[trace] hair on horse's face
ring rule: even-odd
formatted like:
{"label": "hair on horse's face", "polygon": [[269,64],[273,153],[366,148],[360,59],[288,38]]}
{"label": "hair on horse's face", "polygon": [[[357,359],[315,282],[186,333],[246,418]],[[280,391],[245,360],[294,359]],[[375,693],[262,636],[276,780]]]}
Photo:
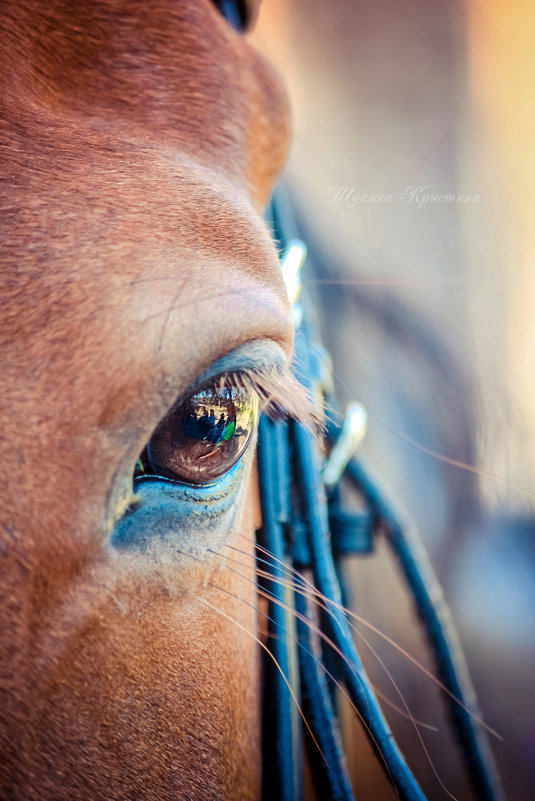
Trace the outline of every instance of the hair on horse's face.
{"label": "hair on horse's face", "polygon": [[[248,799],[260,792],[259,669],[252,540],[258,515],[251,497],[252,447],[218,481],[204,484],[147,478],[133,494],[133,475],[138,457],[171,406],[220,383],[220,376],[241,374],[247,391],[289,404],[300,395],[285,373],[292,350],[292,322],[275,250],[260,215],[286,154],[289,127],[286,97],[271,69],[227,23],[209,0],[96,0],[73,3],[57,0],[19,0],[5,4],[0,22],[3,144],[2,218],[5,225],[1,286],[2,306],[2,437],[0,656],[2,671],[0,710],[0,797],[14,799]],[[241,576],[224,568],[223,557],[228,545],[243,551]],[[229,403],[215,417],[230,420]]]}

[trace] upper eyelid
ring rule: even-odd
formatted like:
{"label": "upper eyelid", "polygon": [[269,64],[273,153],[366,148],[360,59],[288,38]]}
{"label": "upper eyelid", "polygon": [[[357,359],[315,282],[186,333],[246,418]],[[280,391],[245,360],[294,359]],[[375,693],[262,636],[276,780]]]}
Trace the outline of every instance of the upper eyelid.
{"label": "upper eyelid", "polygon": [[221,376],[240,376],[243,380],[243,384],[257,390],[260,397],[270,396],[276,393],[279,381],[275,380],[275,376],[281,376],[287,372],[287,366],[285,357],[280,347],[270,340],[258,340],[250,342],[246,342],[217,359],[209,366],[192,382],[188,386],[180,399],[184,399],[214,384]]}
{"label": "upper eyelid", "polygon": [[283,350],[273,340],[257,340],[244,343],[215,361],[199,375],[197,379],[190,384],[177,403],[178,404],[192,395],[213,384],[223,375],[238,377],[238,383],[255,391],[272,416],[288,416],[302,421],[314,429],[321,427],[313,405],[304,388],[292,374]]}
{"label": "upper eyelid", "polygon": [[228,384],[234,383],[238,386],[242,386],[254,388],[254,374],[252,370],[243,367],[238,369],[229,371],[224,371],[217,373],[211,378],[202,381],[198,380],[188,387],[178,400],[176,405],[180,405],[180,403],[195,395],[218,385],[223,378],[223,383]]}
{"label": "upper eyelid", "polygon": [[258,386],[258,382],[255,374],[251,369],[245,368],[240,369],[216,374],[213,378],[201,381],[197,381],[188,387],[175,402],[168,413],[169,414],[178,409],[190,399],[194,396],[219,384],[220,379],[224,379],[224,383],[228,386],[233,384],[237,387],[242,387],[256,393],[258,398],[259,408],[260,412],[264,411],[270,402],[270,394]]}

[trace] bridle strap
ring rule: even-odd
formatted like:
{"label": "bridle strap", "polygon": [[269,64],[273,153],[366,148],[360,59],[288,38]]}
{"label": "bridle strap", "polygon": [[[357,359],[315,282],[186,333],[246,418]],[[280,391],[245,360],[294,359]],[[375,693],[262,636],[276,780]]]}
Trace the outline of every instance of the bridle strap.
{"label": "bridle strap", "polygon": [[302,797],[302,747],[296,699],[300,699],[297,650],[297,644],[290,634],[294,626],[293,599],[282,582],[288,578],[283,566],[290,559],[286,549],[285,529],[288,525],[289,497],[289,481],[279,481],[282,474],[288,476],[289,461],[287,452],[286,423],[274,423],[264,416],[260,419],[257,455],[262,523],[259,539],[258,568],[273,575],[274,581],[258,581],[265,594],[269,597],[267,624],[269,646],[273,659],[265,658],[263,666],[263,798],[288,801]]}
{"label": "bridle strap", "polygon": [[478,708],[476,696],[462,648],[440,585],[416,532],[409,526],[402,524],[392,505],[364,467],[358,460],[352,458],[346,469],[347,478],[361,492],[374,516],[377,526],[384,531],[388,543],[400,567],[424,628],[436,662],[438,677],[447,689],[445,697],[456,732],[463,759],[477,798],[498,801],[504,797],[499,776],[487,737],[482,727],[476,725],[475,719],[481,716]]}
{"label": "bridle strap", "polygon": [[[347,553],[370,552],[376,532],[381,529],[400,564],[435,655],[441,679],[450,695],[446,694],[467,769],[478,800],[497,801],[503,797],[486,735],[473,721],[478,709],[462,653],[438,584],[416,535],[398,522],[398,516],[358,460],[351,460],[343,476],[359,490],[368,507],[360,516],[343,512],[336,487],[327,498],[322,476],[322,463],[314,433],[298,421],[273,421],[262,418],[259,431],[258,468],[263,525],[259,535],[259,568],[274,577],[262,582],[263,593],[268,596],[268,645],[276,662],[266,659],[264,664],[263,735],[263,801],[296,801],[303,797],[303,738],[311,742],[310,763],[320,798],[353,800],[339,729],[332,678],[342,683],[361,717],[370,742],[402,801],[426,801],[424,796],[394,740],[360,660],[342,605],[344,598],[335,561]],[[295,373],[314,397],[319,386],[313,346],[317,338],[306,317],[296,332]],[[297,232],[288,202],[278,193],[273,201],[270,220],[276,242],[283,247]],[[309,577],[328,611],[316,614],[310,587],[295,575],[294,567]],[[326,647],[304,619],[312,619],[335,650]],[[312,732],[310,736],[299,717],[298,703]],[[331,423],[327,436],[337,436],[337,426]]]}

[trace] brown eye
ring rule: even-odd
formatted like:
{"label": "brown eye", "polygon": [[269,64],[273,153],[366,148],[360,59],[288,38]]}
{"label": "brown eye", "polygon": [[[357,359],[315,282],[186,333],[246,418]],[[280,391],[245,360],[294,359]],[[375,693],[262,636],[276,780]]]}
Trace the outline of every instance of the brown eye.
{"label": "brown eye", "polygon": [[137,464],[134,478],[149,475],[157,475],[181,482],[197,484],[210,483],[221,477],[233,467],[246,450],[255,429],[258,417],[258,397],[254,390],[237,385],[228,376],[221,378],[217,384],[191,395],[174,408],[159,425],[152,436]]}

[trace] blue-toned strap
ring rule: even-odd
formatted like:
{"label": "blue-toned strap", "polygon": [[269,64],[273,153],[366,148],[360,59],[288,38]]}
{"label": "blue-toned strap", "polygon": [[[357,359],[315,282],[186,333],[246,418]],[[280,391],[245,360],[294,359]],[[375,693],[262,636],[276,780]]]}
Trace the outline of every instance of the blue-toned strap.
{"label": "blue-toned strap", "polygon": [[[281,674],[281,670],[298,699],[299,695],[296,642],[283,634],[294,626],[293,616],[285,607],[289,600],[293,605],[293,597],[289,598],[284,586],[278,579],[286,579],[284,569],[277,559],[284,563],[286,557],[283,526],[281,521],[284,511],[280,484],[281,452],[285,438],[281,423],[274,423],[264,416],[260,419],[258,449],[258,467],[262,520],[262,527],[259,533],[259,543],[275,557],[271,562],[270,570],[275,579],[262,582],[269,594],[279,602],[270,601],[268,612],[268,646],[280,669],[266,653],[263,665],[264,694],[262,743],[263,757],[263,801],[300,801],[303,795],[301,726],[298,710],[286,682]],[[289,486],[288,465],[286,486]]]}
{"label": "blue-toned strap", "polygon": [[300,648],[300,669],[303,710],[317,743],[310,742],[310,766],[314,776],[316,793],[324,801],[355,801],[348,776],[338,723],[331,699],[327,678],[320,659],[313,656],[318,644],[314,647],[313,639],[317,637],[302,618],[314,620],[315,616],[309,611],[307,599],[298,593],[295,600],[297,615],[297,629]]}
{"label": "blue-toned strap", "polygon": [[[460,743],[463,757],[478,801],[502,801],[504,795],[486,733],[482,727],[476,724],[473,715],[479,716],[475,692],[468,671],[462,649],[440,586],[424,549],[415,532],[401,525],[389,502],[360,462],[353,458],[346,469],[346,475],[365,498],[377,519],[385,529],[388,541],[400,565],[424,626],[435,657],[440,678],[453,697],[445,694]],[[472,711],[472,715],[463,707],[467,707]]]}
{"label": "blue-toned strap", "polygon": [[326,598],[334,601],[330,608],[331,614],[327,619],[330,623],[328,634],[346,658],[342,665],[346,687],[364,724],[371,743],[402,801],[425,801],[425,797],[402,756],[379,706],[358,654],[345,616],[338,606],[340,602],[340,590],[336,576],[330,545],[326,507],[320,469],[319,456],[313,434],[298,422],[292,425],[296,461],[299,465],[298,480],[308,533],[308,541],[311,554],[316,587]]}
{"label": "blue-toned strap", "polygon": [[333,554],[335,558],[357,554],[362,555],[372,553],[374,545],[374,534],[373,517],[369,510],[364,510],[357,512],[346,512],[335,506],[329,505],[329,528],[331,536]]}

